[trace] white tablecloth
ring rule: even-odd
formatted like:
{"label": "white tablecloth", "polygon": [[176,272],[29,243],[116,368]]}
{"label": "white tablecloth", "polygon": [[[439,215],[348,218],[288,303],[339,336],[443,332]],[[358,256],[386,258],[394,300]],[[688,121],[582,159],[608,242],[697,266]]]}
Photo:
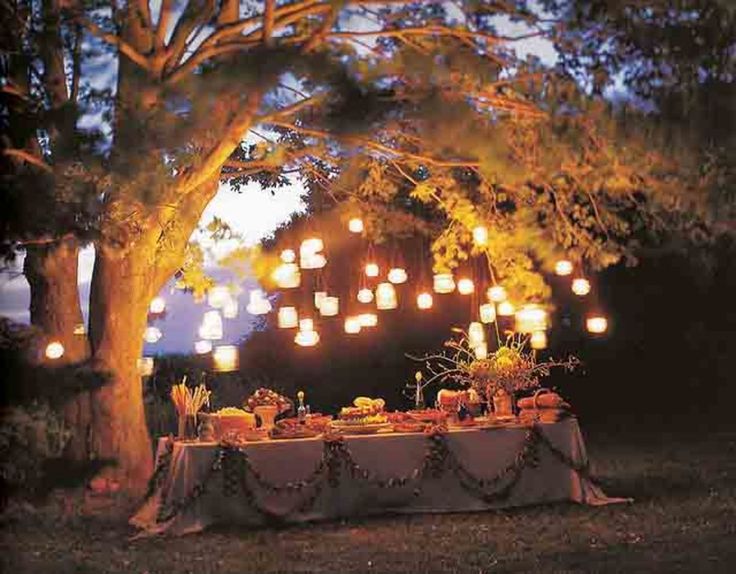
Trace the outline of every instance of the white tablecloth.
{"label": "white tablecloth", "polygon": [[382,513],[406,513],[474,511],[560,501],[600,505],[624,500],[608,498],[591,480],[587,470],[587,455],[576,418],[570,418],[558,423],[524,427],[454,430],[433,438],[423,434],[399,433],[347,437],[336,443],[325,443],[321,438],[265,441],[226,451],[215,443],[188,443],[159,440],[157,466],[147,500],[130,521],[148,533],[182,534],[201,530],[213,524],[261,525],[276,522],[297,522]]}

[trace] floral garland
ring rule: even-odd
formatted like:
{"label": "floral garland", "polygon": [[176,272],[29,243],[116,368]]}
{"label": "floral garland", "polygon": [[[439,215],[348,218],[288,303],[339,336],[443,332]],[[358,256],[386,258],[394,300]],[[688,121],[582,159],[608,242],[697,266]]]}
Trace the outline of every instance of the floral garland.
{"label": "floral garland", "polygon": [[156,466],[153,473],[148,482],[145,494],[143,499],[143,503],[148,501],[161,489],[170,469],[172,459],[174,443],[173,438],[170,436],[165,439],[164,450],[158,456],[156,462]]}

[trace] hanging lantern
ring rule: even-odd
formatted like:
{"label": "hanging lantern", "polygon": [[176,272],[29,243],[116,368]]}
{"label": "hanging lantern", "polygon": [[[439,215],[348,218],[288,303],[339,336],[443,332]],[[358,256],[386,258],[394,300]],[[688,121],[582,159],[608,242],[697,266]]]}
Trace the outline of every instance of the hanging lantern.
{"label": "hanging lantern", "polygon": [[219,346],[214,348],[213,354],[214,370],[218,372],[231,372],[238,369],[239,358],[238,347],[230,345],[226,345],[224,346]]}
{"label": "hanging lantern", "polygon": [[196,354],[206,354],[212,351],[212,345],[211,341],[205,340],[199,340],[195,342],[194,346]]}
{"label": "hanging lantern", "polygon": [[487,358],[488,354],[488,347],[486,342],[482,342],[473,348],[476,360],[483,360]]}
{"label": "hanging lantern", "polygon": [[478,322],[473,322],[469,324],[468,335],[468,341],[471,347],[475,347],[486,341],[485,340],[485,332],[482,323]]}
{"label": "hanging lantern", "polygon": [[45,357],[51,360],[55,360],[59,359],[63,356],[65,351],[64,347],[62,343],[58,341],[52,341],[46,346],[45,351]]}
{"label": "hanging lantern", "polygon": [[304,318],[299,320],[299,330],[304,332],[313,331],[314,329],[314,322],[312,318]]}
{"label": "hanging lantern", "polygon": [[301,278],[299,267],[294,263],[283,263],[276,268],[272,273],[272,277],[279,288],[294,288],[299,287]]}
{"label": "hanging lantern", "polygon": [[364,229],[364,225],[363,220],[357,217],[354,217],[349,220],[348,224],[348,228],[351,233],[362,233]]}
{"label": "hanging lantern", "polygon": [[433,278],[433,288],[436,293],[443,294],[450,293],[455,290],[455,284],[454,279],[452,274],[448,273],[443,273],[439,274],[435,274]]}
{"label": "hanging lantern", "polygon": [[515,315],[516,325],[515,330],[520,333],[531,333],[539,331],[545,331],[547,328],[547,313],[540,305],[526,305],[517,311]]}
{"label": "hanging lantern", "polygon": [[336,316],[339,312],[339,301],[338,297],[331,296],[327,296],[322,299],[321,304],[319,308],[322,316]]}
{"label": "hanging lantern", "polygon": [[473,236],[473,240],[476,246],[483,246],[487,245],[489,237],[487,227],[480,225],[474,228],[472,232]]}
{"label": "hanging lantern", "polygon": [[323,291],[316,291],[314,294],[314,306],[318,309],[320,309],[322,303],[325,297],[327,297],[327,292]]}
{"label": "hanging lantern", "polygon": [[220,285],[212,287],[208,292],[207,295],[208,304],[212,307],[216,309],[223,307],[225,303],[229,300],[231,295],[229,289],[225,286]]}
{"label": "hanging lantern", "polygon": [[530,341],[530,345],[532,349],[538,350],[543,349],[547,347],[547,336],[545,331],[536,331],[531,334]]}
{"label": "hanging lantern", "polygon": [[156,296],[151,302],[149,306],[149,312],[153,314],[160,314],[164,312],[166,307],[166,303],[164,297]]}
{"label": "hanging lantern", "polygon": [[358,334],[361,330],[361,323],[359,317],[354,316],[346,317],[344,324],[344,329],[345,333],[350,334]]}
{"label": "hanging lantern", "polygon": [[279,328],[294,328],[298,326],[298,314],[296,308],[292,306],[285,306],[279,308],[277,318],[277,323]]}
{"label": "hanging lantern", "polygon": [[598,316],[591,316],[586,319],[586,325],[587,331],[593,334],[601,334],[606,332],[608,327],[608,322],[605,316],[596,315]]}
{"label": "hanging lantern", "polygon": [[468,278],[461,278],[457,283],[457,288],[459,293],[463,295],[468,295],[474,293],[474,284],[472,280]]}
{"label": "hanging lantern", "polygon": [[264,293],[260,289],[250,290],[249,303],[246,308],[249,313],[253,315],[264,315],[270,312],[272,308],[271,304],[265,297]]}
{"label": "hanging lantern", "polygon": [[144,336],[144,340],[148,343],[152,344],[158,342],[162,336],[162,333],[160,329],[154,326],[149,326],[145,329]]}
{"label": "hanging lantern", "polygon": [[373,301],[374,296],[372,290],[367,288],[359,289],[357,296],[357,300],[362,303],[369,303]]}
{"label": "hanging lantern", "polygon": [[296,259],[296,252],[292,249],[285,249],[281,251],[280,257],[282,262],[288,264],[295,263]]}
{"label": "hanging lantern", "polygon": [[319,253],[310,253],[308,254],[302,254],[300,260],[300,264],[301,268],[309,270],[314,269],[319,269],[325,267],[327,262],[326,258],[323,254]]}
{"label": "hanging lantern", "polygon": [[397,306],[397,297],[395,287],[390,283],[380,283],[376,289],[376,305],[379,310],[386,310],[395,309]]}
{"label": "hanging lantern", "polygon": [[507,298],[507,294],[505,288],[498,285],[494,285],[487,290],[487,298],[492,302],[499,303],[503,301]]}
{"label": "hanging lantern", "polygon": [[406,270],[402,268],[392,268],[389,272],[387,277],[389,281],[394,284],[402,284],[406,282],[408,278]]}
{"label": "hanging lantern", "polygon": [[220,311],[213,310],[205,312],[202,323],[199,329],[199,336],[201,339],[212,340],[217,340],[222,338],[223,334],[223,327],[222,318],[219,312]]}
{"label": "hanging lantern", "polygon": [[495,321],[496,315],[495,306],[491,303],[486,303],[480,305],[479,309],[480,319],[482,323],[491,323]]}
{"label": "hanging lantern", "polygon": [[319,334],[315,331],[303,331],[299,330],[295,336],[295,343],[300,346],[307,347],[316,346],[320,339]]}
{"label": "hanging lantern", "polygon": [[508,301],[503,301],[498,304],[497,313],[500,316],[512,316],[515,312],[515,308],[513,304]]}
{"label": "hanging lantern", "polygon": [[365,267],[365,272],[366,276],[371,277],[376,277],[380,274],[380,270],[379,266],[375,263],[368,263]]}
{"label": "hanging lantern", "polygon": [[561,276],[567,276],[571,274],[573,270],[573,265],[571,261],[567,260],[558,260],[555,265],[555,271],[556,275]]}
{"label": "hanging lantern", "polygon": [[572,290],[576,295],[581,296],[585,296],[590,292],[591,288],[590,282],[584,278],[575,278],[572,283]]}
{"label": "hanging lantern", "polygon": [[141,357],[137,362],[138,369],[140,376],[145,377],[152,375],[154,368],[154,359],[151,357]]}
{"label": "hanging lantern", "polygon": [[224,318],[231,319],[235,319],[238,315],[239,307],[237,299],[231,297],[225,304],[222,309],[222,313]]}
{"label": "hanging lantern", "polygon": [[378,323],[378,316],[374,313],[361,313],[358,317],[361,327],[366,328],[375,327]]}
{"label": "hanging lantern", "polygon": [[417,297],[417,308],[424,310],[432,308],[433,304],[433,298],[431,294],[427,292],[421,292]]}
{"label": "hanging lantern", "polygon": [[301,243],[300,248],[300,257],[304,257],[304,255],[312,254],[316,254],[324,249],[324,244],[322,239],[315,237],[306,239]]}

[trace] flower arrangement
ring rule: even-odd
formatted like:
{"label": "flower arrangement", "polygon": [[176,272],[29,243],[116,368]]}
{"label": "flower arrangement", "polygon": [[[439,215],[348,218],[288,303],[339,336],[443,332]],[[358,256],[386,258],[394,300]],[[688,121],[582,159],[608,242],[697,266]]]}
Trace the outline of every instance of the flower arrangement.
{"label": "flower arrangement", "polygon": [[285,412],[292,408],[292,404],[289,399],[270,389],[264,388],[258,388],[246,401],[246,405],[249,410],[253,411],[256,407],[263,406],[276,406],[279,414]]}

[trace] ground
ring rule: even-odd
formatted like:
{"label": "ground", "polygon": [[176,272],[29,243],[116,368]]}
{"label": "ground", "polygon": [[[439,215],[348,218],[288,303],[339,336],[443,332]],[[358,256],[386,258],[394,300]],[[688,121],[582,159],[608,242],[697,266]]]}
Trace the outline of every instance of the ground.
{"label": "ground", "polygon": [[415,573],[426,572],[499,573],[514,572],[563,573],[621,572],[712,573],[736,571],[736,430],[714,430],[707,427],[679,432],[586,429],[590,454],[609,494],[635,497],[635,503],[596,508],[565,504],[485,513],[381,518],[264,530],[221,530],[180,538],[130,539],[133,532],[125,523],[124,511],[88,503],[85,512],[70,508],[68,500],[58,493],[43,505],[12,505],[3,515],[0,563],[4,573],[90,573],[105,572],[166,574],[218,572],[244,574],[249,572],[350,573],[364,572]]}

